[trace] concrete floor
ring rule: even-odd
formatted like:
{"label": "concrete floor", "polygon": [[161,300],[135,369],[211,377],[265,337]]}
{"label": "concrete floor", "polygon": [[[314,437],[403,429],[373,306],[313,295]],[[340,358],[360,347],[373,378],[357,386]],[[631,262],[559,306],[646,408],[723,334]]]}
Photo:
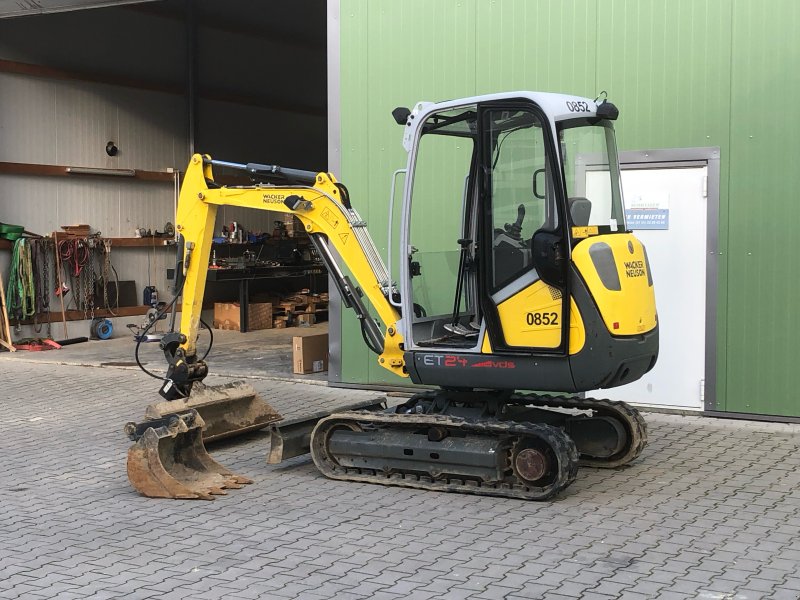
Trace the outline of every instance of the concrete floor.
{"label": "concrete floor", "polygon": [[[308,327],[296,327],[258,330],[245,333],[234,331],[213,329],[214,341],[212,350],[207,359],[211,373],[220,376],[258,377],[322,382],[327,381],[327,372],[302,375],[294,374],[292,367],[292,345],[293,337],[328,333],[328,323],[324,322]],[[130,368],[138,369],[134,357],[135,344],[132,335],[108,340],[90,340],[89,342],[66,346],[61,349],[41,352],[28,352],[4,353],[0,356],[18,361],[82,366]],[[164,371],[166,363],[157,343],[145,343],[140,345],[139,356],[142,364],[151,371]],[[198,351],[201,355],[208,348],[208,331],[202,330],[198,343]]]}
{"label": "concrete floor", "polygon": [[[121,430],[126,421],[141,419],[145,405],[155,399],[158,383],[131,365],[132,341],[124,338],[39,353],[0,354],[0,599],[190,599],[413,600],[445,599],[646,600],[799,600],[800,592],[800,426],[646,413],[650,442],[639,459],[623,470],[581,469],[576,482],[553,501],[539,503],[327,480],[307,455],[276,465],[267,465],[268,436],[260,431],[210,447],[214,458],[256,482],[212,502],[147,499],[138,495],[128,484],[124,461],[130,443]],[[327,387],[323,376],[293,376],[289,353],[292,335],[324,331],[324,324],[310,329],[267,330],[253,333],[220,332],[211,357],[210,385],[244,377],[288,419],[376,398],[375,392]],[[149,368],[164,365],[154,344],[142,350]]]}

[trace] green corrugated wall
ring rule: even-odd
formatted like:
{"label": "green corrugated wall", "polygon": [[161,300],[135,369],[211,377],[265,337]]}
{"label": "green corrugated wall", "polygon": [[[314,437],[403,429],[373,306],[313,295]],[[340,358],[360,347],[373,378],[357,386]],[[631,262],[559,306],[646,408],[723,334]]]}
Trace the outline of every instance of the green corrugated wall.
{"label": "green corrugated wall", "polygon": [[[593,97],[604,89],[621,110],[617,139],[622,150],[717,146],[721,147],[717,364],[717,391],[719,410],[800,416],[800,402],[794,402],[794,362],[800,323],[795,306],[800,298],[800,279],[792,249],[797,247],[800,212],[799,123],[795,108],[800,92],[800,2],[793,0],[522,0],[341,0],[341,179],[346,182],[380,249],[386,253],[387,209],[391,172],[406,165],[399,128],[389,114],[395,106],[515,89],[573,93]],[[363,345],[354,319],[346,313],[343,317],[342,381],[354,383],[404,383],[382,370]]]}

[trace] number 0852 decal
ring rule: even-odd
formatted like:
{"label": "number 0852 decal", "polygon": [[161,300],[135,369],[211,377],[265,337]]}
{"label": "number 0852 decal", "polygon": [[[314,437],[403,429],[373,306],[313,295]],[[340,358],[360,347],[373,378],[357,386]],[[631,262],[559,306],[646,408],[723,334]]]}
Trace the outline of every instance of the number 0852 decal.
{"label": "number 0852 decal", "polygon": [[559,325],[558,318],[558,313],[554,312],[528,312],[526,316],[526,321],[528,326],[544,326]]}
{"label": "number 0852 decal", "polygon": [[569,111],[574,112],[589,112],[590,110],[588,103],[584,101],[566,101],[566,106]]}

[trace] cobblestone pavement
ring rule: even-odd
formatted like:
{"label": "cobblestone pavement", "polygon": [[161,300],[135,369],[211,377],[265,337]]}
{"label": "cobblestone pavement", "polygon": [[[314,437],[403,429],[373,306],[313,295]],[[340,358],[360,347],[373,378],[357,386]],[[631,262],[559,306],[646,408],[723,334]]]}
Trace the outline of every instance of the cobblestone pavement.
{"label": "cobblestone pavement", "polygon": [[[128,486],[124,465],[128,441],[121,432],[124,421],[139,418],[157,383],[132,370],[0,361],[0,598],[147,598],[460,599],[464,598],[711,599],[800,598],[800,426],[647,414],[651,443],[637,462],[623,471],[582,470],[576,483],[554,502],[537,503],[340,482],[324,479],[306,456],[275,467],[266,464],[267,438],[259,433],[212,451],[222,463],[255,479],[255,483],[212,502],[145,499]],[[288,382],[251,380],[277,408],[291,412],[370,397],[375,393]]]}

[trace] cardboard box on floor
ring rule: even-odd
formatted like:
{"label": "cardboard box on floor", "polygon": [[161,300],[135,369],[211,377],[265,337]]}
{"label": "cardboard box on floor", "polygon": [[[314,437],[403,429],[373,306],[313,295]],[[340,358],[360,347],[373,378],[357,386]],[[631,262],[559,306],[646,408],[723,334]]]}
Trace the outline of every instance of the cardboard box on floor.
{"label": "cardboard box on floor", "polygon": [[[213,322],[214,328],[240,331],[240,307],[239,303],[215,303],[214,308],[214,318]],[[249,315],[248,330],[269,329],[273,327],[272,310],[272,303],[257,303],[251,302],[248,306]]]}
{"label": "cardboard box on floor", "polygon": [[293,337],[293,370],[295,374],[305,374],[326,371],[328,367],[328,333]]}

